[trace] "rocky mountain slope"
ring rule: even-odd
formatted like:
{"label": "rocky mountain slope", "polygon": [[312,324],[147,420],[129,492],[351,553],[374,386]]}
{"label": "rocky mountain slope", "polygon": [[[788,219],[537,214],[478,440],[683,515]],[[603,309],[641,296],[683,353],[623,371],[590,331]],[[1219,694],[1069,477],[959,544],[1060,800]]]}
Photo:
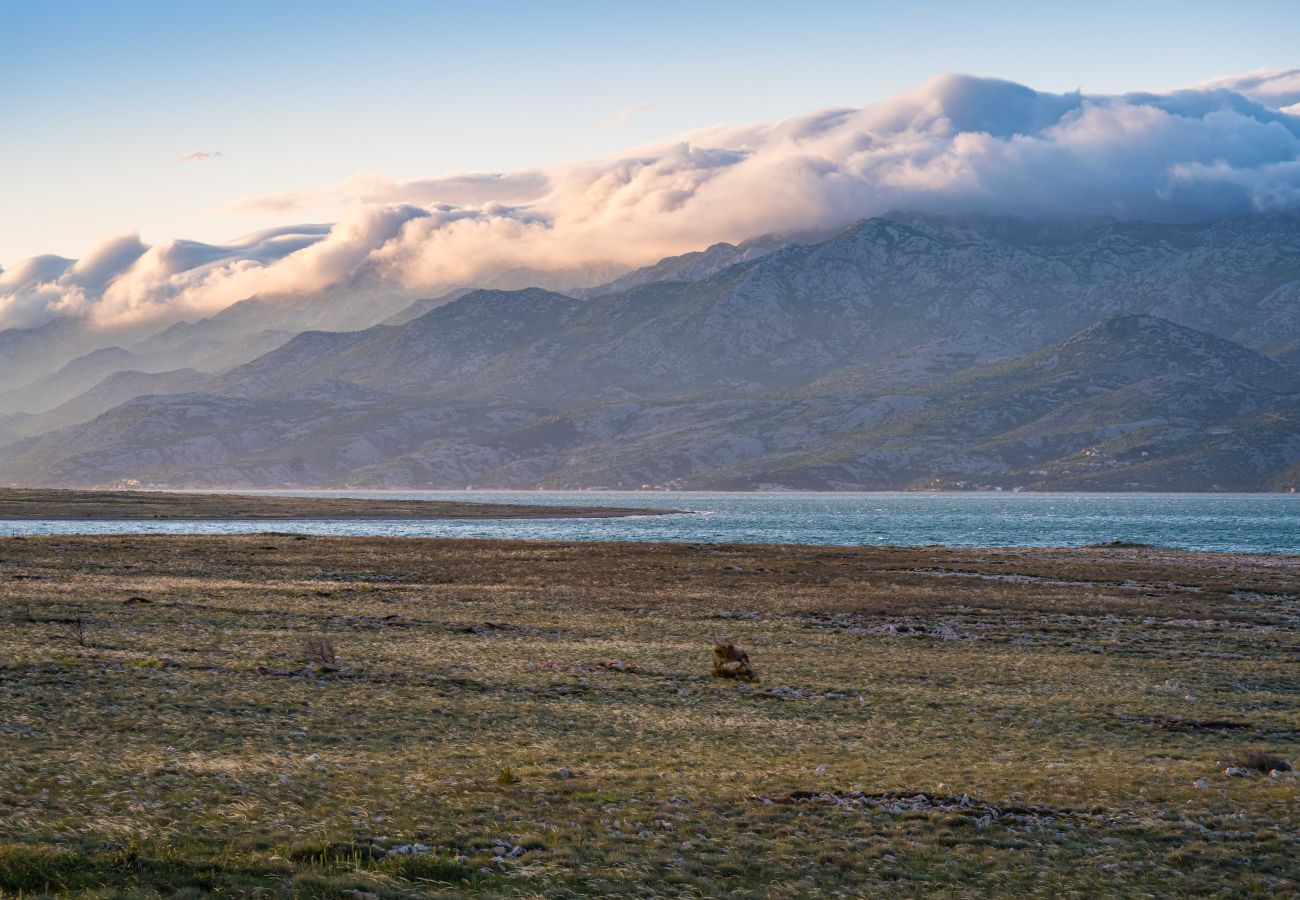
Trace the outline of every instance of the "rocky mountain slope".
{"label": "rocky mountain slope", "polygon": [[976,364],[951,375],[889,375],[889,366],[875,367],[878,380],[852,367],[795,390],[657,399],[607,399],[561,409],[503,400],[469,403],[376,390],[346,381],[322,381],[306,387],[242,397],[196,394],[138,399],[81,426],[11,446],[0,468],[0,479],[47,483],[106,482],[129,477],[164,484],[342,484],[371,486],[632,487],[647,485],[700,488],[793,487],[824,489],[987,486],[1134,489],[1256,488],[1300,459],[1300,379],[1286,366],[1242,346],[1156,318],[1126,315],[1100,324],[1064,341],[1024,356]]}
{"label": "rocky mountain slope", "polygon": [[622,486],[870,488],[995,486],[1097,489],[1260,489],[1280,486],[1300,460],[1300,223],[1262,217],[1186,226],[901,216],[869,220],[826,240],[744,249],[724,245],[664,263],[579,298],[540,289],[473,292],[359,332],[304,332],[253,360],[177,394],[134,398],[88,422],[0,449],[0,480],[42,484],[97,484],[129,477],[160,485]]}

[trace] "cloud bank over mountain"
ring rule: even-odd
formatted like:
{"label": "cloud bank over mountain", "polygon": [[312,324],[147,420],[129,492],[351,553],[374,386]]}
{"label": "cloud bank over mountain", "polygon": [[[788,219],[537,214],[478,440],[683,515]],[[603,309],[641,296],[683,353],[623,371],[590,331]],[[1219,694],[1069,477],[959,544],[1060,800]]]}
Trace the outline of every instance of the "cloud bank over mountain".
{"label": "cloud bank over mountain", "polygon": [[1223,89],[1237,92],[1274,108],[1280,108],[1295,114],[1300,114],[1300,69],[1285,70],[1261,70],[1243,75],[1215,78],[1194,86],[1199,89]]}
{"label": "cloud bank over mountain", "polygon": [[0,327],[32,326],[60,315],[80,315],[107,326],[211,312],[247,297],[313,292],[367,274],[413,291],[431,291],[520,267],[548,270],[602,261],[631,267],[719,241],[741,241],[761,234],[830,228],[894,209],[947,213],[975,212],[1036,217],[1099,217],[1181,223],[1300,209],[1300,70],[1219,79],[1178,91],[1107,96],[1047,93],[1009,82],[950,74],[863,109],[830,110],[771,124],[724,126],[697,131],[606,158],[542,170],[452,176],[408,182],[363,174],[322,189],[282,193],[238,201],[242,208],[292,213],[325,203],[349,207],[336,225],[287,226],[220,247],[179,240],[148,248],[135,235],[110,239],[80,261],[38,256],[0,274]]}

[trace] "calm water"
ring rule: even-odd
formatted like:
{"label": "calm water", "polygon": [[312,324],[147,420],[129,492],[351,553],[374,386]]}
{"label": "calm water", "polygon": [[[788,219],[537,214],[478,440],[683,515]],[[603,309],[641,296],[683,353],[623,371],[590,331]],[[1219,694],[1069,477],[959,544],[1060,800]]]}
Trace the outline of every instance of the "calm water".
{"label": "calm water", "polygon": [[1152,494],[1081,495],[1075,494],[749,493],[512,492],[285,492],[299,495],[447,499],[567,505],[651,506],[692,510],[692,514],[599,520],[493,520],[426,522],[374,521],[361,522],[259,521],[157,522],[0,522],[0,534],[187,533],[209,534],[275,530],[315,534],[523,538],[532,539],[795,543],[848,545],[1067,546],[1122,540],[1193,549],[1300,553],[1300,495]]}

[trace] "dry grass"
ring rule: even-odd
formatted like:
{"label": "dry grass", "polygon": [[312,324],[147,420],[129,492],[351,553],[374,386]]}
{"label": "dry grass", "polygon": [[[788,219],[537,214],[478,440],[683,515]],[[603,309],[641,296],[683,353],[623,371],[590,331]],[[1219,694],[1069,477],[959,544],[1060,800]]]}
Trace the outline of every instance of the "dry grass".
{"label": "dry grass", "polygon": [[[1029,552],[317,539],[262,535],[212,538],[2,539],[0,547],[0,893],[88,895],[418,896],[436,892],[506,896],[1102,895],[1294,894],[1300,890],[1300,795],[1293,777],[1227,778],[1216,762],[1255,747],[1291,759],[1300,745],[1300,653],[1297,560],[1122,548]],[[745,648],[762,672],[757,684],[710,678],[710,648],[729,641]],[[321,638],[345,656],[334,672],[302,667],[304,639]],[[69,640],[66,622],[83,621],[86,647]]]}

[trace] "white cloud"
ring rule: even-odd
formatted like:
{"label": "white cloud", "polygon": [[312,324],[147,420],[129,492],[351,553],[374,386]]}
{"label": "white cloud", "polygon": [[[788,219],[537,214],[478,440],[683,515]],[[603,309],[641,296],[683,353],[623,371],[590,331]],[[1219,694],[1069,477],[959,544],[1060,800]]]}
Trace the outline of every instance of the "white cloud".
{"label": "white cloud", "polygon": [[1172,222],[1300,209],[1300,118],[1281,111],[1295,74],[1275,71],[1166,93],[1111,96],[1042,93],[1010,82],[947,75],[864,109],[831,110],[771,124],[717,127],[675,137],[605,158],[540,170],[456,175],[405,182],[365,173],[324,188],[249,198],[239,208],[284,211],[345,207],[349,210],[334,227],[302,226],[219,247],[179,242],[146,249],[135,237],[109,242],[75,265],[45,257],[0,275],[0,325],[80,311],[106,323],[216,309],[244,297],[319,290],[366,272],[421,291],[471,281],[519,266],[551,270],[600,260],[633,267],[675,252],[771,233],[838,226],[895,209],[1045,216],[1104,216]]}
{"label": "white cloud", "polygon": [[285,212],[316,208],[340,202],[446,204],[469,206],[493,202],[522,203],[540,199],[550,187],[549,177],[542,170],[523,170],[515,173],[482,173],[458,174],[398,183],[380,173],[358,173],[336,184],[324,187],[257,195],[233,201],[227,208],[240,212]]}
{"label": "white cloud", "polygon": [[613,126],[620,125],[626,122],[635,115],[651,108],[653,104],[647,101],[643,101],[622,108],[616,111],[606,120],[606,124]]}
{"label": "white cloud", "polygon": [[1260,70],[1243,75],[1220,77],[1195,85],[1195,89],[1207,90],[1222,89],[1236,92],[1274,108],[1283,108],[1300,105],[1300,69],[1275,69],[1271,70]]}
{"label": "white cloud", "polygon": [[173,319],[191,313],[213,312],[250,294],[238,295],[246,287],[272,286],[283,272],[275,264],[328,239],[336,232],[347,233],[341,226],[305,225],[264,231],[223,246],[180,240],[148,247],[135,234],[106,239],[78,262],[48,255],[28,260],[0,274],[0,326],[27,327],[41,324],[56,315],[80,315],[109,326],[153,318]]}
{"label": "white cloud", "polygon": [[177,162],[195,162],[205,164],[215,159],[222,158],[223,154],[219,151],[193,151],[178,158]]}

